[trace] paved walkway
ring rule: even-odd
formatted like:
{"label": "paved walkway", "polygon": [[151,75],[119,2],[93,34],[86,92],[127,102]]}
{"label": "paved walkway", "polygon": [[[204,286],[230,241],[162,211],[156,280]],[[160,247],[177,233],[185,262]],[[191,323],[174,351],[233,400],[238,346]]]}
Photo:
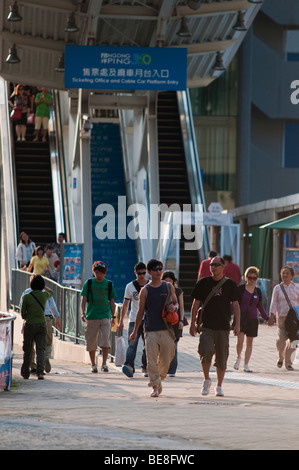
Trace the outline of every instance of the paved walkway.
{"label": "paved walkway", "polygon": [[[208,449],[299,449],[298,407],[299,387],[299,363],[294,365],[295,371],[290,373],[284,368],[279,370],[276,366],[276,329],[261,325],[259,331],[259,337],[255,339],[251,366],[254,372],[250,374],[233,370],[236,338],[231,334],[229,366],[223,386],[225,397],[214,397],[214,386],[209,396],[201,396],[201,386],[203,377],[197,352],[198,337],[192,339],[187,328],[179,344],[179,365],[176,377],[164,380],[162,395],[156,399],[149,397],[150,391],[146,380],[138,369],[133,379],[129,379],[122,374],[121,369],[110,363],[110,373],[91,374],[89,366],[52,360],[52,370],[42,382],[33,377],[25,381],[19,376],[23,353],[19,347],[14,349],[13,376],[13,386],[9,392],[0,392],[1,413],[0,422],[0,449],[101,449],[109,457],[114,450],[168,450],[172,452]],[[216,376],[213,370],[212,378],[215,383]]]}

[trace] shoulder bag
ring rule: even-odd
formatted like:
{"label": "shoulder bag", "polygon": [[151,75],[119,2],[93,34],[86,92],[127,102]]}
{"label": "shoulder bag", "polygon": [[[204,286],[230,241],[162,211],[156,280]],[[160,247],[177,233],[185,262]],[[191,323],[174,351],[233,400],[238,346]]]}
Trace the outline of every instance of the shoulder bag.
{"label": "shoulder bag", "polygon": [[200,333],[201,332],[202,322],[203,313],[204,309],[210,300],[219,288],[225,283],[228,278],[227,277],[223,277],[219,282],[211,291],[205,300],[202,306],[198,309],[196,317],[196,324],[198,333]]}

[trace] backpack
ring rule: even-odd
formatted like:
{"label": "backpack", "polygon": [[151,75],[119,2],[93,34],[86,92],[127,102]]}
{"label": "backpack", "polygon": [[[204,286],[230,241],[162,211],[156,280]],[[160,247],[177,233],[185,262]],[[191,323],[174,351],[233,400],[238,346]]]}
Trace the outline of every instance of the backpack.
{"label": "backpack", "polygon": [[[93,297],[91,289],[92,279],[91,277],[89,280],[88,278],[87,289],[87,301],[93,303]],[[109,302],[111,299],[112,285],[112,281],[109,281],[108,279],[108,296]]]}

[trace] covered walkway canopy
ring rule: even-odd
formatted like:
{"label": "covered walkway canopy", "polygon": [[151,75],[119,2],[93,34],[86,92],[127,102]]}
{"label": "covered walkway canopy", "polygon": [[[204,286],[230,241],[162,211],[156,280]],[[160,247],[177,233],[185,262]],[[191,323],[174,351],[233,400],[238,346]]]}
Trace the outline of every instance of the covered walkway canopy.
{"label": "covered walkway canopy", "polygon": [[[2,0],[0,8],[0,26],[1,54],[0,59],[1,75],[5,80],[56,89],[64,89],[64,74],[59,72],[63,71],[63,55],[66,44],[86,45],[157,47],[166,47],[187,48],[188,55],[187,76],[187,88],[206,86],[218,77],[229,64],[236,53],[262,4],[253,0],[72,0],[23,0],[16,2],[12,0]],[[6,59],[14,44],[20,63],[8,64]],[[15,12],[13,18],[20,21],[12,21],[8,19],[9,12],[17,6],[17,19]],[[223,63],[224,67],[215,70],[216,58],[218,67]]]}
{"label": "covered walkway canopy", "polygon": [[275,221],[264,225],[260,226],[261,229],[272,229],[293,230],[299,230],[299,213],[292,215]]}

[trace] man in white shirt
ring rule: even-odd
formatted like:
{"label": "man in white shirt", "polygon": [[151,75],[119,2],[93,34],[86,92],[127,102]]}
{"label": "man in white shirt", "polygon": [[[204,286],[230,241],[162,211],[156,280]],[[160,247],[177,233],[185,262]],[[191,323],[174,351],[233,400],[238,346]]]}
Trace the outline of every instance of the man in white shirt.
{"label": "man in white shirt", "polygon": [[290,371],[294,371],[292,364],[291,356],[295,349],[291,348],[291,344],[286,331],[285,324],[288,312],[290,307],[283,291],[283,288],[292,306],[299,306],[299,285],[293,282],[294,272],[290,266],[284,266],[281,270],[280,274],[282,281],[282,283],[275,286],[273,290],[270,308],[271,317],[276,316],[276,320],[278,329],[278,337],[276,343],[277,350],[279,355],[276,367],[281,368],[284,360],[286,369]]}
{"label": "man in white shirt", "polygon": [[[139,291],[149,282],[146,278],[146,265],[140,261],[134,267],[134,272],[137,279],[127,284],[125,291],[123,304],[119,326],[119,330],[122,331],[124,327],[124,320],[126,316],[131,302],[131,309],[129,317],[128,338],[129,338],[133,330],[138,309],[139,299]],[[128,346],[125,363],[122,369],[123,373],[129,377],[133,377],[135,370],[134,364],[136,355],[139,338],[141,335],[144,345],[143,326],[143,321],[138,330],[137,338],[133,341],[128,340]],[[145,350],[143,347],[142,362],[142,371],[146,376],[146,359]]]}

